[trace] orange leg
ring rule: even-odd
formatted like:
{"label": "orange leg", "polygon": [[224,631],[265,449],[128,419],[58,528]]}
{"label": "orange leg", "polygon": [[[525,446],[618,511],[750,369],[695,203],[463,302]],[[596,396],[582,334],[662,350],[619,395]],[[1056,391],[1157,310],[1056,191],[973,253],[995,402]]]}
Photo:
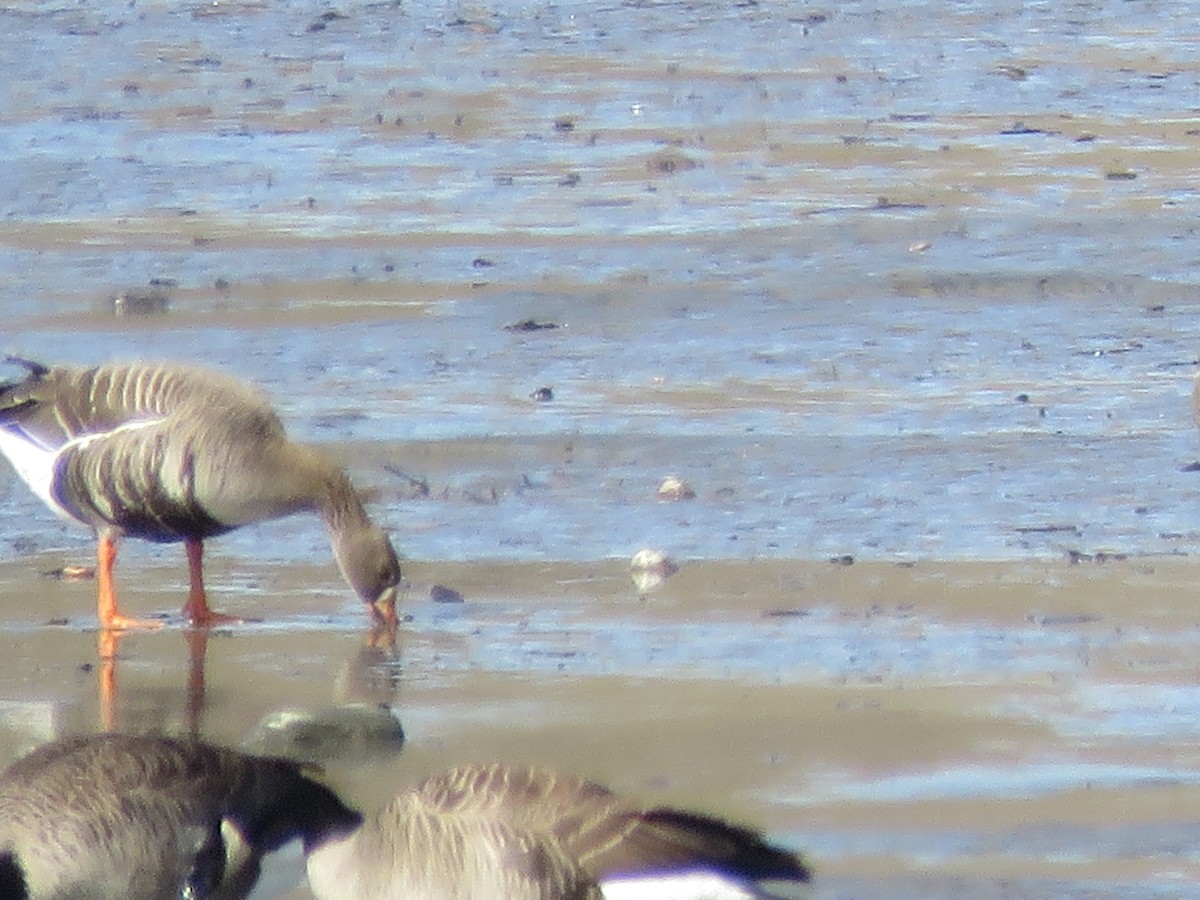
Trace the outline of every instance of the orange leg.
{"label": "orange leg", "polygon": [[185,546],[188,560],[190,581],[189,596],[182,609],[182,615],[195,627],[208,627],[224,623],[239,623],[245,621],[238,617],[213,611],[209,608],[203,581],[202,563],[203,557],[203,542],[198,539],[186,539]]}
{"label": "orange leg", "polygon": [[120,630],[132,628],[161,628],[163,623],[130,618],[120,614],[118,610],[113,578],[113,571],[117,554],[116,540],[110,535],[101,535],[98,542],[97,558],[98,562],[96,575],[98,586],[98,615],[101,630]]}
{"label": "orange leg", "polygon": [[98,650],[99,660],[98,676],[100,719],[100,726],[103,731],[114,731],[117,723],[116,710],[116,665],[118,636],[121,632],[102,628],[99,632],[98,641]]}
{"label": "orange leg", "polygon": [[185,639],[189,648],[189,662],[186,699],[186,718],[189,736],[200,735],[205,703],[205,663],[209,633],[207,629],[200,628],[185,631]]}

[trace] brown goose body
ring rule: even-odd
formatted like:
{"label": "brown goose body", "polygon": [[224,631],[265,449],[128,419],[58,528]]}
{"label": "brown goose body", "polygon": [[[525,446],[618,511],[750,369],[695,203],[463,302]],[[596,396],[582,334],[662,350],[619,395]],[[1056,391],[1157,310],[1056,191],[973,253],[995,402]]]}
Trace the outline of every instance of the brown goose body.
{"label": "brown goose body", "polygon": [[220,618],[209,611],[201,578],[202,540],[245,524],[304,511],[315,511],[326,525],[339,566],[348,582],[377,615],[394,620],[395,589],[400,575],[397,557],[385,534],[371,522],[345,472],[311,448],[289,440],[279,418],[263,395],[224,374],[185,365],[117,364],[88,368],[51,368],[12,358],[28,370],[26,379],[0,386],[0,448],[37,495],[56,513],[94,529],[100,540],[100,618],[106,628],[135,623],[117,614],[110,579],[117,537],[128,535],[155,541],[185,541],[193,580],[185,615],[197,623]]}
{"label": "brown goose body", "polygon": [[[705,815],[637,804],[589,781],[542,770],[496,764],[461,768],[425,780],[364,820],[362,826],[343,835],[331,834],[307,854],[310,887],[320,900],[482,900],[500,896],[522,900],[587,900],[615,894],[618,883],[698,871],[721,874],[744,891],[726,896],[766,897],[753,886],[759,881],[807,882],[810,873],[800,856],[767,843],[758,833]],[[683,896],[652,885],[644,896]]]}
{"label": "brown goose body", "polygon": [[155,737],[108,734],[61,740],[45,746],[11,765],[0,777],[0,896],[8,900],[178,900],[182,897],[233,900],[247,896],[257,880],[261,858],[296,837],[311,845],[329,829],[351,828],[361,818],[292,762],[249,756],[198,742]]}

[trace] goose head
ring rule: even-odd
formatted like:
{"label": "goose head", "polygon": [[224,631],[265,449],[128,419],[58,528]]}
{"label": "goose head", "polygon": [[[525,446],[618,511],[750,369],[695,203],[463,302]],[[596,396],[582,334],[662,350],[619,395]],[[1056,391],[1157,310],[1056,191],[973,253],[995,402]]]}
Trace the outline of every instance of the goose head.
{"label": "goose head", "polygon": [[333,536],[333,551],[342,575],[362,600],[373,608],[373,613],[394,622],[396,595],[401,576],[401,569],[397,555],[384,530],[372,524],[365,523],[360,527],[346,530]]}

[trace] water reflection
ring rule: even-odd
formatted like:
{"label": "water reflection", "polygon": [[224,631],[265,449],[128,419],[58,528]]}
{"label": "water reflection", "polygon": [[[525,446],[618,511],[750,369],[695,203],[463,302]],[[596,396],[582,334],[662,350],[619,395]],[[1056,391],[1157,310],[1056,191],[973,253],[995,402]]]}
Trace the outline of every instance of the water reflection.
{"label": "water reflection", "polygon": [[[131,721],[132,716],[121,717],[120,710],[118,671],[121,641],[130,637],[132,633],[126,630],[99,629],[97,639],[99,661],[97,667],[99,707],[99,729],[105,731],[128,730],[144,730],[146,709],[139,709],[138,722]],[[186,685],[183,696],[184,733],[191,736],[200,736],[203,732],[203,719],[205,707],[205,666],[211,628],[187,628],[181,632],[187,652]],[[154,721],[169,721],[174,717],[168,709],[160,707]]]}
{"label": "water reflection", "polygon": [[[178,631],[186,650],[185,682],[181,695],[174,689],[141,687],[123,694],[118,673],[121,663],[121,643],[147,636],[146,632],[122,630],[100,630],[97,635],[97,662],[98,729],[104,731],[165,731],[198,737],[206,735],[205,715],[207,710],[206,669],[210,641],[214,636],[230,634],[235,630],[187,627]],[[400,676],[396,628],[376,624],[366,635],[357,649],[336,672],[329,685],[333,708],[361,706],[389,709],[395,702]],[[315,711],[330,708],[313,702],[310,696],[299,708]]]}
{"label": "water reflection", "polygon": [[394,705],[400,680],[399,653],[396,646],[396,632],[394,627],[386,637],[386,643],[381,645],[379,636],[373,631],[362,646],[342,665],[334,681],[334,697],[338,702],[390,706]]}

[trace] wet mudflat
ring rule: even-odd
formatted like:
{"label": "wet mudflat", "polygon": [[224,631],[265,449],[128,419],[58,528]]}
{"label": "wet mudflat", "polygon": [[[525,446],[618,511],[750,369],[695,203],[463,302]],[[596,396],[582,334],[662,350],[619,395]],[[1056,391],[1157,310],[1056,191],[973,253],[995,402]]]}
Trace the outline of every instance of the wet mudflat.
{"label": "wet mudflat", "polygon": [[[364,806],[378,802],[384,789],[457,762],[490,758],[530,761],[584,773],[627,790],[750,820],[810,852],[820,872],[814,896],[1178,896],[1196,876],[1194,807],[1200,791],[1195,649],[1200,623],[1189,590],[1193,567],[1185,560],[1158,559],[1082,565],[1056,561],[874,563],[698,562],[683,569],[650,600],[637,599],[622,564],[413,564],[412,576],[445,573],[472,599],[456,606],[409,596],[409,617],[394,651],[366,647],[353,609],[339,608],[337,584],[326,566],[298,565],[274,574],[282,584],[259,597],[232,588],[223,599],[230,609],[264,616],[264,623],[213,632],[199,658],[180,629],[122,637],[115,671],[117,728],[198,732],[239,746],[256,736],[261,718],[280,709],[320,712],[351,703],[387,703],[404,724],[408,742],[399,754],[374,748],[326,760],[332,781]],[[46,585],[15,562],[4,565],[4,757],[57,733],[99,728],[96,638],[81,621],[90,585]],[[163,609],[180,590],[178,574],[154,564],[140,571],[129,600]],[[274,896],[299,877],[294,853],[277,862],[261,896]],[[61,614],[69,624],[47,626],[40,617]]]}
{"label": "wet mudflat", "polygon": [[[1200,449],[1187,398],[1197,355],[1195,40],[1144,4],[1088,3],[1033,14],[1020,4],[709,4],[278,4],[8,4],[0,111],[0,296],[5,350],[70,363],[133,357],[204,361],[264,386],[293,432],[346,464],[406,557],[408,616],[392,653],[364,647],[365,617],[337,576],[317,522],[290,518],[216,540],[208,557],[216,605],[263,621],[191,641],[180,627],[122,637],[114,670],[99,665],[91,583],[52,580],[39,573],[90,559],[89,538],[52,518],[5,467],[0,473],[0,752],[5,760],[54,733],[103,727],[188,731],[239,744],[270,710],[365,701],[391,704],[409,735],[402,754],[331,760],[331,776],[365,804],[396,783],[457,761],[497,757],[556,765],[638,792],[747,819],[812,853],[818,897],[1175,896],[1196,892],[1197,628],[1192,560],[1200,544]],[[180,548],[125,544],[117,573],[127,606],[137,614],[177,610],[187,581]],[[628,558],[645,545],[666,550],[682,569],[643,601],[629,579]],[[672,473],[696,488],[693,500],[660,501],[655,490]],[[293,858],[255,896],[281,896],[298,877]],[[99,709],[97,681],[113,676],[117,708]],[[432,602],[432,584],[459,590],[463,604]]]}

